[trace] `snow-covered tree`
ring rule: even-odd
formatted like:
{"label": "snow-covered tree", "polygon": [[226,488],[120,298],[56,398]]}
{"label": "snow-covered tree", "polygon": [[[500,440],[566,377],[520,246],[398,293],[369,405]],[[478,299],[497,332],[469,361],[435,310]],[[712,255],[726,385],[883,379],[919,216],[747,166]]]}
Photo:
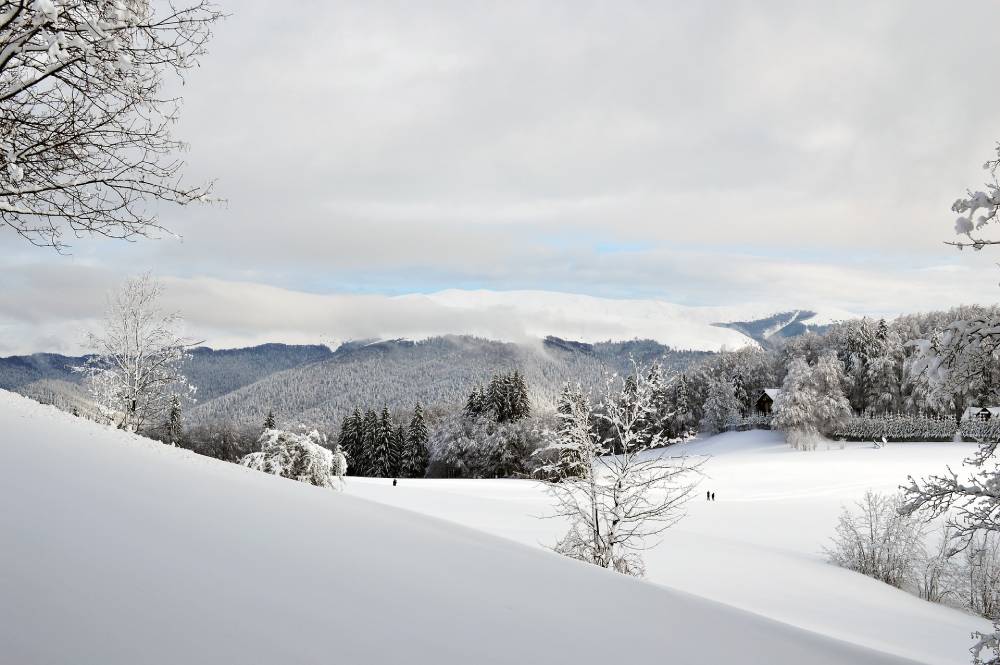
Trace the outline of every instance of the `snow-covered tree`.
{"label": "snow-covered tree", "polygon": [[987,246],[1000,244],[1000,240],[986,236],[988,226],[997,221],[997,215],[1000,208],[1000,183],[997,179],[997,173],[1000,168],[1000,143],[995,147],[996,157],[987,161],[982,167],[990,173],[991,182],[986,183],[986,191],[968,191],[966,196],[956,200],[952,206],[952,210],[960,215],[955,219],[954,230],[957,235],[964,237],[960,240],[947,243],[962,249],[968,247],[979,250]]}
{"label": "snow-covered tree", "polygon": [[900,406],[900,394],[902,383],[902,347],[899,335],[890,329],[885,319],[880,319],[874,331],[872,348],[867,360],[867,375],[866,385],[868,392],[866,401],[869,409],[879,413],[893,412]]}
{"label": "snow-covered tree", "polygon": [[723,379],[715,379],[710,383],[708,397],[703,408],[703,415],[700,425],[700,429],[703,433],[712,434],[725,431],[728,426],[738,421],[740,417],[739,405],[734,386],[731,382]]}
{"label": "snow-covered tree", "polygon": [[358,452],[358,459],[359,471],[357,475],[368,476],[376,476],[376,459],[375,454],[380,428],[380,422],[378,414],[372,409],[367,409],[361,423],[361,442]]}
{"label": "snow-covered tree", "polygon": [[814,448],[821,435],[832,433],[846,424],[851,416],[850,405],[843,391],[844,378],[841,362],[831,353],[825,353],[819,357],[814,367],[810,367],[804,358],[795,358],[790,365],[781,392],[775,401],[772,427],[784,431],[787,439],[794,448],[807,450]]}
{"label": "snow-covered tree", "polygon": [[830,560],[837,565],[850,569],[899,588],[908,583],[923,552],[924,525],[922,521],[899,511],[903,505],[903,497],[880,495],[869,490],[856,505],[856,510],[843,508],[832,544],[827,551]]}
{"label": "snow-covered tree", "polygon": [[353,412],[344,418],[338,437],[338,447],[346,457],[354,475],[365,475],[365,469],[362,463],[363,457],[362,448],[364,444],[363,417],[359,409],[355,408]]}
{"label": "snow-covered tree", "polygon": [[[591,420],[585,403],[580,406],[576,449],[584,459],[587,471],[579,476],[568,476],[546,484],[557,503],[555,516],[569,520],[570,529],[553,549],[565,555],[624,573],[640,576],[645,572],[640,552],[652,544],[651,540],[682,518],[684,505],[693,494],[696,484],[693,478],[701,465],[686,458],[652,453],[651,449],[659,445],[661,434],[650,427],[649,418],[654,411],[653,388],[643,371],[623,380],[611,376],[607,382],[603,401],[596,415],[606,422],[608,435],[599,439],[595,430],[583,431],[583,423]],[[558,445],[558,436],[552,443]]]}
{"label": "snow-covered tree", "polygon": [[387,407],[384,407],[375,427],[375,431],[371,436],[372,445],[370,453],[370,474],[375,477],[391,477],[395,475],[398,463],[398,452],[396,448],[395,433],[395,427]]}
{"label": "snow-covered tree", "polygon": [[268,411],[263,423],[263,430],[276,429],[276,418],[273,411]]}
{"label": "snow-covered tree", "polygon": [[[970,549],[978,538],[1000,540],[1000,466],[995,451],[1000,440],[1000,427],[992,427],[980,434],[978,452],[965,461],[970,471],[961,477],[948,466],[943,473],[917,481],[910,476],[903,512],[911,515],[921,511],[932,516],[945,516],[954,534],[952,552]],[[957,319],[941,334],[912,342],[916,350],[913,371],[926,379],[931,392],[939,396],[955,386],[976,386],[981,398],[991,392],[995,395],[997,361],[1000,356],[1000,318],[993,311],[974,317]],[[986,191],[969,192],[967,197],[956,200],[951,209],[960,215],[955,222],[955,232],[965,239],[950,243],[961,249],[968,247],[978,250],[1000,242],[985,235],[987,226],[996,221],[1000,203],[1000,185],[996,177],[1000,162],[1000,144],[997,145],[997,157],[983,165],[993,178]],[[971,648],[974,664],[1000,665],[1000,619],[993,617],[993,633],[975,633],[976,642]]]}
{"label": "snow-covered tree", "polygon": [[61,248],[65,231],[126,239],[151,235],[162,229],[156,214],[158,202],[185,204],[206,198],[206,188],[181,184],[183,162],[176,157],[184,146],[170,132],[179,115],[180,100],[163,96],[164,83],[169,76],[183,80],[184,72],[197,65],[211,34],[211,25],[222,16],[218,9],[202,0],[178,4],[131,0],[21,0],[0,2],[0,126],[0,225],[5,225],[33,244]]}
{"label": "snow-covered tree", "polygon": [[400,463],[401,469],[400,474],[405,477],[414,478],[421,478],[425,476],[429,460],[428,441],[428,431],[424,419],[422,406],[418,403],[414,408],[413,416],[406,433],[405,445]]}
{"label": "snow-covered tree", "polygon": [[268,430],[261,434],[259,442],[261,450],[249,454],[240,460],[240,464],[249,468],[314,485],[329,488],[340,488],[343,478],[347,471],[347,461],[337,447],[336,451],[325,447],[326,437],[315,430],[303,435],[280,430]]}
{"label": "snow-covered tree", "polygon": [[182,365],[192,344],[180,334],[181,319],[179,313],[162,311],[158,303],[163,288],[148,273],[127,281],[116,295],[110,299],[102,333],[89,333],[88,340],[93,354],[82,367],[76,368],[85,374],[90,391],[103,416],[120,428],[137,432],[152,421],[162,422],[175,395],[192,398],[194,391],[182,372]]}
{"label": "snow-covered tree", "polygon": [[169,408],[166,421],[164,424],[163,431],[166,442],[177,444],[181,439],[183,435],[181,404],[179,396],[175,394],[171,396]]}
{"label": "snow-covered tree", "polygon": [[557,482],[565,478],[585,478],[591,471],[590,461],[593,456],[594,434],[591,420],[592,410],[588,400],[579,386],[572,387],[567,383],[563,389],[557,408],[558,429],[549,437],[548,444],[534,453],[545,462],[536,471],[536,476],[549,481]]}

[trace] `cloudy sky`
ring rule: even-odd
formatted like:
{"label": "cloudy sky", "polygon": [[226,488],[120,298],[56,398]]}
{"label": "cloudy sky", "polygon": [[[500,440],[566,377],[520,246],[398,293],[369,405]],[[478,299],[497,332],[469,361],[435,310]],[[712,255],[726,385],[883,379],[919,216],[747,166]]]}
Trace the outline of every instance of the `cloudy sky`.
{"label": "cloudy sky", "polygon": [[63,257],[0,233],[0,353],[71,349],[106,294],[122,277],[148,269],[166,280],[196,330],[218,346],[282,336],[341,338],[374,331],[358,322],[378,310],[384,335],[408,334],[407,316],[392,317],[392,296],[452,289],[538,289],[621,299],[656,299],[681,304],[824,308],[882,314],[997,301],[1000,253],[959,253],[942,244],[952,236],[952,200],[987,178],[981,168],[1000,136],[1000,90],[992,83],[1000,6],[993,2],[647,2],[297,2],[294,13],[276,0],[229,0],[210,52],[184,86],[185,110],[176,133],[191,144],[188,173],[192,180],[213,179],[226,204],[165,211],[164,222],[184,238],[132,243],[81,240]]}

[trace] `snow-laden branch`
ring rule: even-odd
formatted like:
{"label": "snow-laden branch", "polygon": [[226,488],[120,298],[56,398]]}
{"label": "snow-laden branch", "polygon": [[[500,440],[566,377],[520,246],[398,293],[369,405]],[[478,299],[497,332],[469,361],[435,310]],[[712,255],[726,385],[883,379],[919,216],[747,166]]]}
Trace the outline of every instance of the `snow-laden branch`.
{"label": "snow-laden branch", "polygon": [[169,130],[179,116],[179,100],[162,97],[162,89],[168,74],[182,79],[205,52],[213,25],[223,14],[206,0],[193,0],[186,6],[135,0],[0,0],[0,222],[33,244],[63,249],[67,230],[75,236],[93,234],[130,240],[164,231],[155,210],[157,201],[183,205],[209,199],[211,186],[182,184],[183,162],[175,156],[185,147]]}

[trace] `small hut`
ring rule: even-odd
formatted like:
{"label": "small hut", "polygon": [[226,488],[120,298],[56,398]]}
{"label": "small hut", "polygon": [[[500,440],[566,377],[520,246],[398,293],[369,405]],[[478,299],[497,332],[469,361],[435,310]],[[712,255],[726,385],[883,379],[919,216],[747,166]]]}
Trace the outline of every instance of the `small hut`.
{"label": "small hut", "polygon": [[754,410],[757,415],[768,416],[772,414],[774,402],[781,393],[781,388],[766,388],[762,390],[755,403]]}
{"label": "small hut", "polygon": [[962,421],[977,420],[987,421],[992,419],[992,418],[1000,416],[1000,407],[994,407],[968,407],[963,414]]}

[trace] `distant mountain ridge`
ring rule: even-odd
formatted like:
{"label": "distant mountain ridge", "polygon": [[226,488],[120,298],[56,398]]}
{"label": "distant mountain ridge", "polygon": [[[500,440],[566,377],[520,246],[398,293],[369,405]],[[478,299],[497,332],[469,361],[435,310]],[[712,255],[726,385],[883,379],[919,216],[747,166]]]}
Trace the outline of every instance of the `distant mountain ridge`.
{"label": "distant mountain ridge", "polygon": [[452,408],[464,402],[472,388],[487,383],[494,372],[518,370],[526,377],[533,404],[539,407],[552,406],[565,381],[591,388],[602,382],[607,372],[628,372],[632,358],[643,365],[658,358],[669,372],[682,371],[692,363],[713,355],[709,352],[675,350],[647,339],[624,342],[580,343],[551,336],[534,344],[495,341],[468,336],[448,335],[422,340],[391,340],[342,344],[328,359],[279,372],[217,398],[197,404],[188,415],[193,422],[230,421],[245,424],[261,422],[270,410],[284,423],[336,428],[351,410],[386,407],[395,412],[409,411],[418,401],[433,412],[438,407]]}
{"label": "distant mountain ridge", "polygon": [[[355,340],[342,343],[334,351],[323,345],[293,345],[273,343],[238,349],[195,348],[183,371],[197,389],[195,403],[186,409],[186,419],[192,423],[226,420],[255,424],[273,409],[285,422],[335,426],[352,408],[388,408],[399,411],[410,409],[418,401],[429,407],[452,407],[463,400],[476,385],[487,382],[493,372],[519,369],[531,385],[532,399],[540,405],[552,405],[564,382],[580,383],[591,389],[599,384],[607,372],[628,372],[632,358],[644,364],[658,358],[669,372],[682,371],[691,364],[712,355],[712,351],[679,349],[648,339],[596,342],[577,341],[553,335],[534,340],[498,341],[467,335],[443,335],[421,339]],[[38,400],[83,413],[93,412],[80,374],[72,369],[85,363],[88,357],[40,353],[0,358],[0,388],[16,391]],[[827,326],[813,323],[818,314],[808,310],[792,310],[757,319],[703,324],[708,328],[725,328],[748,344],[769,347],[808,331],[822,331]]]}
{"label": "distant mountain ridge", "polygon": [[793,310],[754,320],[746,321],[720,322],[713,325],[738,331],[766,348],[771,348],[782,340],[809,332],[823,333],[830,327],[830,323],[820,324],[808,322],[819,317],[816,312],[808,310]]}

